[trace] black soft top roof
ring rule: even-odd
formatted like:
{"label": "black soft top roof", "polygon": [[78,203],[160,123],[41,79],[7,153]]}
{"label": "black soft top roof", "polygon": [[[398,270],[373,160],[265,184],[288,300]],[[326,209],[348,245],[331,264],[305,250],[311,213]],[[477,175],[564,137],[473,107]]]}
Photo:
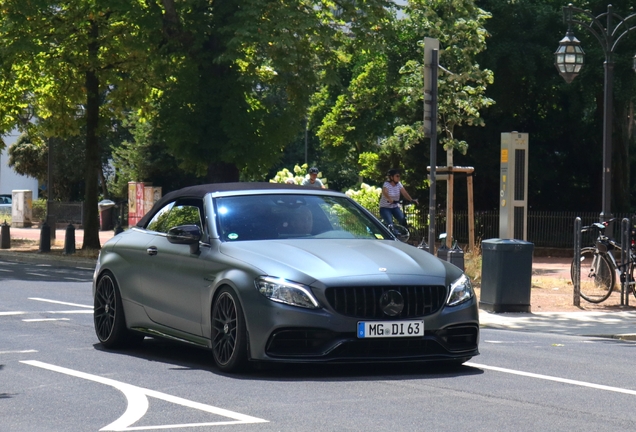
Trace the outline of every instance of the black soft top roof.
{"label": "black soft top roof", "polygon": [[310,191],[320,189],[312,189],[304,186],[280,183],[262,182],[235,182],[233,183],[220,183],[206,184],[186,187],[169,193],[165,195],[153,205],[152,209],[143,216],[136,226],[143,227],[148,221],[150,217],[157,209],[162,207],[167,203],[178,197],[185,198],[202,198],[209,193],[222,192],[228,192],[250,190],[263,190],[284,189]]}

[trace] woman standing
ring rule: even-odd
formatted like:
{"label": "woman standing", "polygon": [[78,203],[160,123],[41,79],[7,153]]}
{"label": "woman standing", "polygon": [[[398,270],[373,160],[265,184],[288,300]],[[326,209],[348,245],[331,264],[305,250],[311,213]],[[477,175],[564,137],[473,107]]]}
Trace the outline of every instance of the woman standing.
{"label": "woman standing", "polygon": [[406,221],[403,213],[399,206],[399,200],[401,195],[410,201],[419,202],[416,200],[412,200],[410,196],[403,186],[400,181],[401,175],[399,170],[395,169],[390,169],[387,174],[387,179],[382,188],[382,193],[380,201],[380,214],[382,218],[387,225],[392,225],[394,216],[401,225],[406,225]]}

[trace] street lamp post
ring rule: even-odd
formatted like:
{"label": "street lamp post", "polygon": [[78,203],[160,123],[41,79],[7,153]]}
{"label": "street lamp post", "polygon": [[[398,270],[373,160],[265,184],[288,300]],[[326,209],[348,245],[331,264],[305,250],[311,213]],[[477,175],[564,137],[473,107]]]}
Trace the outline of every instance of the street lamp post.
{"label": "street lamp post", "polygon": [[[576,24],[592,33],[600,43],[605,55],[604,72],[603,159],[602,194],[602,202],[601,221],[611,219],[611,173],[612,139],[613,80],[613,72],[614,64],[612,56],[619,42],[631,31],[636,31],[636,14],[632,14],[624,18],[613,12],[612,5],[607,5],[607,12],[596,16],[585,10],[575,7],[571,3],[563,8],[564,22],[568,24],[568,30],[565,37],[560,41],[558,49],[555,53],[555,64],[561,76],[569,83],[577,76],[583,65],[585,55],[578,40],[571,31],[572,24]],[[634,69],[636,72],[636,54],[634,60]]]}

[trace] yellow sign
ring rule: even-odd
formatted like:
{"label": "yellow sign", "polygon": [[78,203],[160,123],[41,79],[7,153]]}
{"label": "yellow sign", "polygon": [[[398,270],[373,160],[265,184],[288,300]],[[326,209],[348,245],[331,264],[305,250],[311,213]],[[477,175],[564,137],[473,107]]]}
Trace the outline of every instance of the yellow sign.
{"label": "yellow sign", "polygon": [[508,163],[508,149],[502,149],[501,152],[501,163]]}

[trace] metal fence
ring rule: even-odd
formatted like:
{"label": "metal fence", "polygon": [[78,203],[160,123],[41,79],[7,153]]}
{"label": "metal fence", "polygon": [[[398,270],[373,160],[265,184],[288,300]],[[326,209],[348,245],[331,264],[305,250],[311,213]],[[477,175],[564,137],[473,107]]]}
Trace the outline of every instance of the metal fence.
{"label": "metal fence", "polygon": [[62,202],[52,201],[49,203],[51,206],[50,210],[56,221],[56,223],[73,224],[83,224],[83,202]]}
{"label": "metal fence", "polygon": [[[574,243],[574,221],[576,217],[581,217],[583,227],[599,221],[599,212],[583,212],[535,211],[529,210],[527,240],[533,243],[536,247],[559,248],[572,248]],[[483,240],[499,237],[499,210],[474,212],[475,243],[479,243]],[[51,202],[53,206],[51,210],[58,223],[64,223],[83,224],[83,202]],[[426,238],[428,234],[428,209],[424,208],[406,207],[405,212],[414,239]],[[453,238],[462,244],[467,244],[469,239],[468,226],[468,211],[455,211],[453,217]],[[117,206],[112,213],[114,226],[117,222],[120,217],[122,225],[127,225],[127,219],[128,207],[126,202],[118,202]],[[632,219],[633,214],[617,214],[613,216],[617,220],[606,232],[611,238],[620,239],[620,221],[624,218]],[[439,210],[436,215],[435,232],[438,234],[446,231],[446,214],[444,210]],[[583,233],[582,242],[583,246],[594,244],[595,232],[590,232]],[[378,211],[374,211],[377,217],[379,217]]]}
{"label": "metal fence", "polygon": [[[537,247],[560,248],[572,248],[574,243],[574,221],[576,217],[581,217],[582,225],[586,226],[599,221],[599,212],[587,212],[583,213],[550,211],[534,211],[528,210],[528,221],[527,240]],[[499,210],[474,212],[475,242],[478,243],[482,240],[499,237]],[[417,238],[427,237],[428,228],[428,209],[419,210],[406,208],[407,219]],[[467,244],[469,239],[467,211],[455,211],[453,217],[453,237],[460,243]],[[633,214],[614,214],[615,221],[606,232],[611,238],[620,239],[620,221],[624,218],[632,219]],[[437,211],[434,231],[438,234],[446,231],[446,211]],[[590,231],[583,234],[582,242],[583,246],[594,244],[596,232]]]}

